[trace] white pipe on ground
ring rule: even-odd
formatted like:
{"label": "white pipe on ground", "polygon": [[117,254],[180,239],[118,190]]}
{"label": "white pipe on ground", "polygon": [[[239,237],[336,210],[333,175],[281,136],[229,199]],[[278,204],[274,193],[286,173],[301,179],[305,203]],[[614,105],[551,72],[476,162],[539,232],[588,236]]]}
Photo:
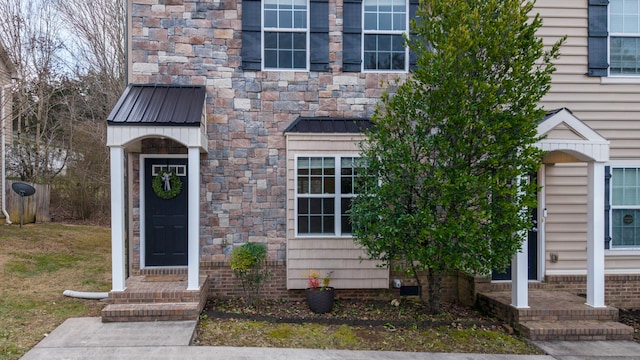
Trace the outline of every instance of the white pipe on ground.
{"label": "white pipe on ground", "polygon": [[76,298],[91,299],[100,300],[108,298],[108,293],[106,292],[84,292],[69,290],[65,290],[63,293],[64,296],[72,297]]}

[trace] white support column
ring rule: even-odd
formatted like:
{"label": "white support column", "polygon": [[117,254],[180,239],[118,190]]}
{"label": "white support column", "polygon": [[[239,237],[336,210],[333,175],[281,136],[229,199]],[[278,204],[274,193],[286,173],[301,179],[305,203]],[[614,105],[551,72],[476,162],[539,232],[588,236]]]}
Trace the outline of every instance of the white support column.
{"label": "white support column", "polygon": [[111,200],[111,217],[112,273],[112,291],[125,291],[125,244],[124,208],[125,204],[124,199],[125,190],[124,177],[124,149],[119,146],[112,146],[110,149],[110,162]]}
{"label": "white support column", "polygon": [[199,263],[200,259],[199,248],[200,218],[200,204],[199,200],[200,188],[200,155],[199,148],[195,147],[189,147],[188,152],[188,281],[187,290],[199,290]]}
{"label": "white support column", "polygon": [[519,309],[529,308],[528,301],[528,244],[527,233],[524,231],[524,239],[521,250],[514,255],[512,259],[512,306]]}
{"label": "white support column", "polygon": [[605,290],[604,283],[604,226],[604,163],[600,162],[588,162],[588,187],[587,238],[587,300],[586,304],[595,308],[606,307],[604,299],[604,294]]}
{"label": "white support column", "polygon": [[[511,276],[512,280],[512,306],[519,309],[529,308],[528,303],[528,236],[527,231],[523,231],[518,234],[523,239],[520,251],[515,254],[512,259],[512,272]],[[528,181],[526,178],[519,177],[518,182]],[[528,215],[529,213],[528,209],[523,209],[523,212]]]}

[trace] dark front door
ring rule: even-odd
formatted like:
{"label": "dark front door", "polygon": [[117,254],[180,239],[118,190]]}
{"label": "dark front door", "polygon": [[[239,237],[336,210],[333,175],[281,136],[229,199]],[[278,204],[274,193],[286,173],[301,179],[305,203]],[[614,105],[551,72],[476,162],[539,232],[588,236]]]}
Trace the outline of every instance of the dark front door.
{"label": "dark front door", "polygon": [[[528,280],[537,280],[538,274],[538,208],[533,208],[530,212],[532,222],[531,227],[527,234],[528,238]],[[502,270],[493,271],[492,276],[492,280],[511,280],[511,264],[506,269]],[[537,182],[537,174],[530,174],[529,180],[533,182]]]}
{"label": "dark front door", "polygon": [[[145,163],[145,182],[144,186],[145,196],[145,266],[182,266],[187,265],[187,251],[188,247],[187,238],[188,231],[187,222],[187,159],[166,159],[146,158]],[[158,196],[154,191],[152,183],[157,174],[167,170],[175,172],[182,183],[181,193],[170,199],[165,199]]]}
{"label": "dark front door", "polygon": [[[531,209],[532,227],[528,232],[528,249],[528,280],[537,280],[538,264],[538,235],[537,208]],[[492,274],[492,280],[511,280],[511,264],[507,268],[501,271],[494,271]]]}

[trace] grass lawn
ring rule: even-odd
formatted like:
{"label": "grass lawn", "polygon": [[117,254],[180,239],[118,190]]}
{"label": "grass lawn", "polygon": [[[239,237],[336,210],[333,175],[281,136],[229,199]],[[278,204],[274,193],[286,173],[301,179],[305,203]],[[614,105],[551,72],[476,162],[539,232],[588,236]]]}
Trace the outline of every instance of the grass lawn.
{"label": "grass lawn", "polygon": [[85,300],[69,298],[62,295],[65,289],[84,291],[108,291],[111,285],[110,242],[110,229],[106,227],[71,225],[51,223],[45,224],[12,225],[8,226],[0,225],[0,359],[18,359],[66,319],[72,317],[98,316],[105,303],[95,300]]}

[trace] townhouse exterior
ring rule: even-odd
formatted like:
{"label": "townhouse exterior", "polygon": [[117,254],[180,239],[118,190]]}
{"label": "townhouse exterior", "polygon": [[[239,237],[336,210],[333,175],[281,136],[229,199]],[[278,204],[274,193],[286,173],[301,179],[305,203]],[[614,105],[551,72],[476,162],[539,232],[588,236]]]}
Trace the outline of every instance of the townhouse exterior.
{"label": "townhouse exterior", "polygon": [[0,163],[0,181],[2,185],[0,192],[1,209],[0,214],[0,223],[7,223],[8,214],[6,209],[7,195],[8,190],[6,179],[6,154],[7,148],[6,144],[11,144],[12,132],[12,107],[11,86],[13,81],[17,76],[15,66],[8,56],[2,44],[0,44],[0,150],[1,154]]}
{"label": "townhouse exterior", "polygon": [[[357,165],[358,145],[383,92],[395,79],[404,80],[411,70],[413,57],[402,45],[402,34],[407,32],[418,2],[411,0],[128,0],[128,79],[129,85],[108,119],[108,145],[111,149],[113,292],[125,291],[129,276],[162,273],[186,273],[188,291],[210,286],[209,295],[237,295],[226,261],[233,247],[250,241],[266,243],[274,275],[265,295],[284,298],[307,286],[303,274],[311,269],[332,272],[332,285],[346,294],[372,295],[389,290],[399,274],[363,258],[364,252],[353,243],[347,216]],[[527,282],[587,295],[587,303],[597,308],[611,303],[621,307],[640,307],[640,152],[640,11],[635,0],[538,0],[535,7],[545,22],[538,35],[550,44],[567,34],[550,91],[540,105],[549,112],[540,122],[539,133],[546,136],[538,146],[547,151],[537,177],[540,190],[538,208],[533,211],[535,222],[523,251],[514,258],[513,286],[515,306],[526,306]],[[465,298],[490,282],[510,281],[512,273],[488,279],[454,273],[448,279],[446,299]],[[178,196],[162,200],[152,182],[166,170],[172,170],[183,183]]]}

